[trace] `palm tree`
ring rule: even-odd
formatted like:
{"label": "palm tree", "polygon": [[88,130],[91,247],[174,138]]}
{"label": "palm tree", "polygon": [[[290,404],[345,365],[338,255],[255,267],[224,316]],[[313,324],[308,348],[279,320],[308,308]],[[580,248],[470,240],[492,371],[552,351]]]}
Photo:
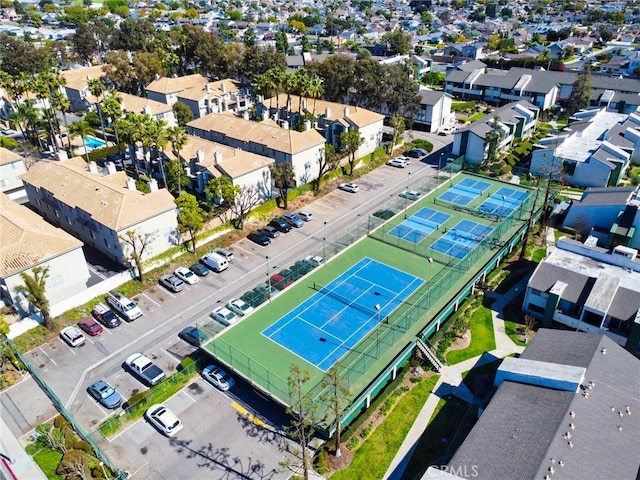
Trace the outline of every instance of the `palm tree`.
{"label": "palm tree", "polygon": [[88,89],[91,94],[96,98],[95,106],[99,115],[103,135],[105,130],[104,121],[102,116],[102,112],[100,104],[100,98],[103,94],[105,90],[105,86],[101,79],[98,78],[88,79]]}
{"label": "palm tree", "polygon": [[86,145],[85,138],[90,135],[95,133],[94,129],[91,126],[86,120],[81,120],[72,123],[69,127],[69,134],[72,139],[79,136],[81,137],[85,153],[85,158],[87,162],[89,162],[88,151]]}
{"label": "palm tree", "polygon": [[180,152],[182,148],[186,145],[187,141],[187,136],[186,132],[184,128],[179,126],[170,127],[167,131],[167,136],[172,145],[172,149],[176,152],[177,159],[179,163],[180,167],[178,170],[178,196],[182,195],[181,194],[181,181],[180,177],[182,168],[182,160],[180,156]]}
{"label": "palm tree", "polygon": [[30,141],[34,146],[38,142],[35,133],[38,124],[40,120],[40,111],[35,108],[32,101],[25,101],[17,104],[16,108],[9,114],[10,122],[18,126],[22,134],[24,139]]}
{"label": "palm tree", "polygon": [[[51,100],[52,107],[56,110],[60,111],[63,115],[64,125],[68,132],[68,123],[66,114],[70,109],[71,105],[69,100],[67,96],[60,91],[58,90],[52,93]],[[67,134],[68,142],[68,149],[71,150],[71,143],[70,138]]]}
{"label": "palm tree", "polygon": [[255,92],[259,95],[263,97],[263,101],[265,98],[269,98],[270,102],[269,109],[273,108],[272,107],[272,99],[274,91],[273,89],[271,80],[269,75],[265,73],[265,74],[256,75],[253,85]]}
{"label": "palm tree", "polygon": [[323,80],[319,76],[315,76],[310,79],[308,87],[306,93],[309,97],[314,99],[313,106],[313,110],[312,114],[315,119],[316,103],[317,98],[321,98],[324,92]]}
{"label": "palm tree", "polygon": [[279,67],[273,67],[266,72],[272,94],[276,96],[276,109],[279,117],[279,96],[278,98],[279,91],[283,83],[284,75],[283,70]]}
{"label": "palm tree", "polygon": [[46,296],[46,284],[49,277],[49,267],[43,267],[39,266],[32,269],[31,274],[24,272],[19,274],[25,284],[17,286],[17,291],[25,294],[28,301],[42,313],[44,324],[49,330],[53,330],[53,325],[51,321],[49,301]]}
{"label": "palm tree", "polygon": [[295,73],[284,73],[282,80],[282,86],[284,91],[287,95],[286,107],[287,115],[287,119],[290,114],[290,106],[291,94],[297,89],[298,83],[298,78]]}
{"label": "palm tree", "polygon": [[58,151],[57,142],[55,139],[55,131],[51,115],[51,109],[48,100],[51,94],[51,89],[50,85],[51,79],[51,74],[48,72],[42,72],[32,83],[32,89],[36,95],[36,97],[42,101],[43,109],[49,128],[50,135],[48,140],[53,147],[54,151]]}
{"label": "palm tree", "polygon": [[299,96],[299,104],[298,113],[301,114],[302,104],[302,97],[307,95],[307,91],[309,87],[310,83],[310,78],[308,72],[305,68],[298,68],[294,74],[296,78],[296,89]]}
{"label": "palm tree", "polygon": [[136,174],[136,178],[140,175],[135,149],[135,144],[137,136],[137,126],[135,118],[137,116],[131,112],[127,112],[123,118],[116,120],[117,128],[122,139],[122,142],[127,144],[129,150],[132,154],[132,161]]}
{"label": "palm tree", "polygon": [[105,114],[110,120],[113,126],[117,145],[120,153],[120,142],[117,123],[122,116],[122,101],[118,92],[114,89],[108,89],[106,98],[104,100],[102,108]]}

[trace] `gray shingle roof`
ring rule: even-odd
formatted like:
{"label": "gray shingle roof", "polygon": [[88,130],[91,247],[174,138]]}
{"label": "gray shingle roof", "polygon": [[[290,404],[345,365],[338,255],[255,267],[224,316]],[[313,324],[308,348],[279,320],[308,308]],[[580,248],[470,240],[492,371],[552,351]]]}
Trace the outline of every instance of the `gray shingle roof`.
{"label": "gray shingle roof", "polygon": [[[541,329],[520,358],[586,368],[583,386],[576,392],[553,390],[540,385],[527,385],[506,381],[499,388],[476,425],[449,463],[450,468],[477,465],[475,478],[481,480],[542,479],[554,468],[553,480],[594,479],[636,479],[640,464],[640,457],[637,453],[640,440],[640,361],[604,335],[569,331]],[[628,405],[631,415],[626,410]]]}
{"label": "gray shingle roof", "polygon": [[595,279],[583,274],[551,264],[547,262],[543,262],[538,267],[529,281],[528,285],[529,287],[542,292],[549,292],[556,282],[560,281],[566,283],[567,287],[562,295],[562,298],[573,303],[577,303],[584,304],[595,282]]}
{"label": "gray shingle roof", "polygon": [[634,318],[638,311],[640,304],[640,292],[631,290],[623,287],[619,287],[612,301],[611,307],[609,308],[608,313],[611,316],[621,320],[629,320]]}
{"label": "gray shingle roof", "polygon": [[635,189],[635,187],[615,187],[613,188],[591,188],[584,192],[582,197],[578,202],[574,202],[574,205],[590,206],[593,205],[620,205],[622,208],[626,203],[630,195]]}

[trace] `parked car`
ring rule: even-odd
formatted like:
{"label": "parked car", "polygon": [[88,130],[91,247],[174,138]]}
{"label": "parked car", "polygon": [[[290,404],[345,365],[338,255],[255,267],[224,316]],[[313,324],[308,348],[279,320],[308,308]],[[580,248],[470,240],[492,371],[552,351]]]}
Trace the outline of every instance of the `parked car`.
{"label": "parked car", "polygon": [[269,281],[257,285],[253,291],[261,292],[266,298],[274,298],[280,291]]}
{"label": "parked car", "polygon": [[202,375],[205,380],[210,383],[215,387],[222,391],[226,391],[230,389],[235,383],[233,378],[224,370],[216,365],[212,364],[204,368],[202,372]]}
{"label": "parked car", "polygon": [[105,408],[112,409],[118,408],[122,404],[123,400],[122,396],[110,385],[103,380],[99,380],[88,387],[87,392]]}
{"label": "parked car", "polygon": [[134,353],[125,360],[125,365],[130,372],[140,380],[150,386],[156,385],[166,378],[166,376],[162,369],[156,365],[148,358],[144,355],[140,353]]}
{"label": "parked car", "polygon": [[297,271],[302,277],[312,271],[315,267],[315,266],[311,264],[304,260],[300,260],[300,261],[295,262],[295,264],[291,266],[291,269]]}
{"label": "parked car", "polygon": [[92,318],[91,317],[87,317],[78,322],[78,327],[88,334],[92,336],[97,336],[103,332],[103,327]]}
{"label": "parked car", "polygon": [[255,289],[250,291],[245,292],[241,297],[241,299],[250,305],[255,308],[264,303],[267,299],[264,292],[259,290]]}
{"label": "parked car", "polygon": [[223,257],[215,253],[209,253],[200,258],[200,262],[207,267],[215,272],[220,273],[228,268],[228,261]]}
{"label": "parked car", "polygon": [[292,282],[296,281],[301,278],[303,274],[293,269],[284,269],[279,272],[281,276],[288,280]]}
{"label": "parked car", "polygon": [[418,199],[422,196],[422,192],[415,191],[411,190],[413,191],[404,191],[399,194],[399,196],[409,200],[414,201]]}
{"label": "parked car", "polygon": [[429,154],[428,153],[425,149],[419,148],[414,148],[404,152],[405,156],[413,158],[421,158]]}
{"label": "parked car", "polygon": [[270,277],[270,282],[272,286],[278,290],[283,290],[292,284],[292,282],[285,278],[283,275],[279,274],[275,274]]}
{"label": "parked car", "polygon": [[229,301],[226,306],[230,310],[236,314],[240,316],[244,316],[249,314],[253,311],[253,307],[241,299],[235,298]]}
{"label": "parked car", "polygon": [[73,326],[69,326],[64,328],[60,331],[60,336],[69,346],[73,347],[77,347],[83,345],[86,341],[85,337],[82,333],[77,327]]}
{"label": "parked car", "polygon": [[268,236],[258,231],[255,231],[248,234],[247,238],[257,244],[262,246],[266,246],[270,244],[272,242],[271,241]]}
{"label": "parked car", "polygon": [[388,161],[386,165],[391,166],[398,168],[404,168],[409,165],[410,165],[411,162],[409,158],[400,156],[402,157],[397,157]]}
{"label": "parked car", "polygon": [[315,255],[310,255],[304,258],[304,260],[315,267],[318,267],[324,264],[324,260],[322,257]]}
{"label": "parked car", "polygon": [[187,326],[180,331],[178,335],[179,338],[185,341],[191,345],[196,347],[200,346],[203,339],[199,329],[193,326]]}
{"label": "parked car", "polygon": [[231,261],[235,259],[234,254],[230,249],[222,247],[220,247],[213,250],[213,253],[215,253],[221,256],[227,260],[227,261]]}
{"label": "parked car", "polygon": [[164,274],[159,278],[159,283],[170,291],[175,293],[179,293],[184,289],[185,283],[180,279],[176,276],[171,274]]}
{"label": "parked car", "polygon": [[197,276],[202,277],[207,276],[209,273],[209,269],[202,264],[200,263],[195,263],[191,265],[190,264],[189,270],[196,274]]}
{"label": "parked car", "polygon": [[107,303],[119,314],[128,321],[130,322],[142,316],[143,314],[142,310],[140,309],[135,301],[131,300],[119,292],[114,290],[115,291],[109,291],[106,296]]}
{"label": "parked car", "polygon": [[279,236],[280,232],[273,227],[268,225],[264,227],[257,230],[258,232],[263,234],[270,238],[275,238]]}
{"label": "parked car", "polygon": [[222,306],[215,309],[211,312],[210,316],[224,325],[227,326],[234,324],[237,320],[237,316],[225,306]]}
{"label": "parked car", "polygon": [[170,437],[174,435],[183,428],[182,422],[178,419],[179,418],[165,406],[161,404],[157,404],[150,407],[145,413],[145,418],[158,430],[163,434]]}
{"label": "parked car", "polygon": [[101,323],[105,326],[109,328],[115,328],[121,324],[119,317],[108,306],[103,303],[97,303],[92,310],[92,315]]}
{"label": "parked car", "polygon": [[312,220],[313,219],[313,215],[311,212],[303,210],[300,210],[296,212],[297,216],[300,217],[303,221],[308,222]]}
{"label": "parked car", "polygon": [[283,219],[279,217],[275,217],[270,221],[268,225],[273,227],[277,230],[283,233],[287,233],[291,231],[291,226]]}
{"label": "parked car", "polygon": [[116,154],[110,154],[105,158],[97,160],[96,164],[101,167],[107,167],[107,163],[113,163],[116,171],[124,171],[124,165],[121,158]]}
{"label": "parked car", "polygon": [[199,280],[196,274],[191,270],[184,267],[180,267],[175,270],[174,275],[187,284],[192,285],[198,282]]}
{"label": "parked car", "polygon": [[304,224],[304,222],[296,213],[288,212],[283,215],[284,219],[291,225],[296,228],[301,228]]}
{"label": "parked car", "polygon": [[357,193],[359,189],[358,185],[354,183],[341,183],[338,188],[344,191],[346,191],[352,193]]}

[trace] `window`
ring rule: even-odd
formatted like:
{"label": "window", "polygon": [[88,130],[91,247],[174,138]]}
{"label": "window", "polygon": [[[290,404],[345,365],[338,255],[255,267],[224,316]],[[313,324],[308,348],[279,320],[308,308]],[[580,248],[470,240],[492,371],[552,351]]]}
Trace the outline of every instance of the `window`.
{"label": "window", "polygon": [[57,287],[64,284],[64,279],[62,275],[58,275],[51,277],[48,283],[48,286],[54,288],[52,287]]}
{"label": "window", "polygon": [[96,236],[94,232],[92,230],[90,233],[91,238],[94,240],[96,239]]}
{"label": "window", "polygon": [[7,179],[2,178],[1,180],[0,178],[0,187],[5,187],[9,185],[9,180]]}

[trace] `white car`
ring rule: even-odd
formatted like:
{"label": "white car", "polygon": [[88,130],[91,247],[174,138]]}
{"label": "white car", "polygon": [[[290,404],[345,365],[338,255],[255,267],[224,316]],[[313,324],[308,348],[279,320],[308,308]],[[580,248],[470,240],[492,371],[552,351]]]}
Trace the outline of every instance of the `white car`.
{"label": "white car", "polygon": [[174,435],[183,428],[182,422],[165,406],[161,404],[157,404],[151,406],[145,413],[145,418],[158,430],[165,435],[170,437]]}
{"label": "white car", "polygon": [[300,210],[296,212],[297,216],[301,218],[303,221],[308,222],[312,220],[313,218],[313,214],[310,212],[302,210]]}
{"label": "white car", "polygon": [[422,196],[422,193],[417,191],[404,191],[400,193],[400,197],[402,197],[408,200],[410,200],[414,201],[418,199]]}
{"label": "white car", "polygon": [[310,255],[306,257],[305,257],[304,261],[314,266],[314,267],[318,267],[324,264],[324,260],[322,257],[315,255]]}
{"label": "white car", "polygon": [[73,347],[77,347],[83,345],[86,341],[85,337],[82,333],[77,327],[73,326],[69,326],[64,328],[60,331],[60,336],[69,346]]}
{"label": "white car", "polygon": [[338,188],[344,191],[351,192],[349,193],[354,193],[358,192],[359,188],[358,184],[352,183],[341,183]]}
{"label": "white car", "polygon": [[239,316],[243,316],[247,315],[253,311],[253,307],[244,301],[238,298],[234,298],[229,301],[226,306],[230,310]]}
{"label": "white car", "polygon": [[199,280],[196,274],[195,274],[190,270],[184,267],[179,267],[174,271],[175,276],[187,284],[192,285],[198,282]]}
{"label": "white car", "polygon": [[237,316],[234,313],[224,306],[222,306],[215,309],[211,312],[210,316],[224,325],[227,326],[234,324],[237,320]]}
{"label": "white car", "polygon": [[387,165],[399,168],[404,168],[409,165],[410,165],[411,161],[406,157],[404,157],[400,156],[402,157],[397,157],[387,162]]}
{"label": "white car", "polygon": [[214,386],[222,391],[226,391],[230,389],[235,383],[233,378],[229,374],[219,367],[215,365],[210,365],[203,369],[202,374],[203,378]]}

